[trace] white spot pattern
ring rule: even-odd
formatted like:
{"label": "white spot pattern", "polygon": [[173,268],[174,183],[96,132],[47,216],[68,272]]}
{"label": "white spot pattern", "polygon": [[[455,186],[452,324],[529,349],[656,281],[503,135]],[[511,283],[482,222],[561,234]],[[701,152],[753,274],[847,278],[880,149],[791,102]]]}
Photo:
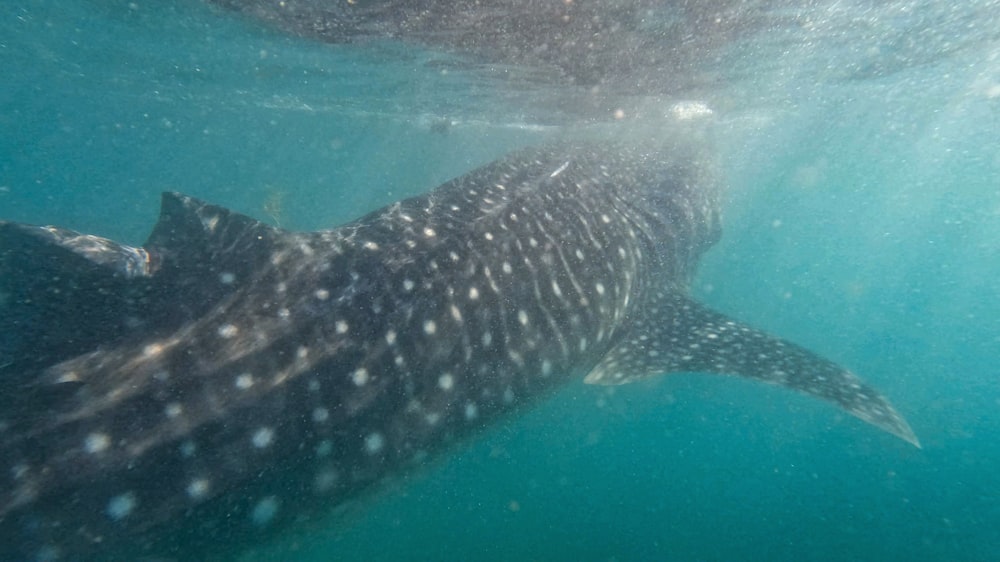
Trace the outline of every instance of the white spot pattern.
{"label": "white spot pattern", "polygon": [[438,385],[442,390],[449,391],[453,388],[454,384],[454,377],[449,373],[444,373],[439,377],[438,381]]}
{"label": "white spot pattern", "polygon": [[254,447],[261,449],[269,447],[273,443],[274,437],[274,430],[269,427],[260,427],[252,434],[251,441]]}
{"label": "white spot pattern", "polygon": [[368,382],[369,378],[369,373],[367,369],[363,367],[361,367],[352,372],[351,378],[353,383],[358,386],[363,386]]}
{"label": "white spot pattern", "polygon": [[129,516],[139,504],[136,495],[132,492],[125,492],[111,498],[108,502],[106,510],[107,515],[114,521],[119,521]]}
{"label": "white spot pattern", "polygon": [[88,434],[84,441],[84,449],[87,453],[94,454],[100,453],[105,451],[109,448],[111,441],[109,436],[104,433],[95,432],[95,433]]}
{"label": "white spot pattern", "polygon": [[199,500],[207,496],[210,489],[210,484],[208,480],[204,478],[196,478],[191,480],[186,488],[186,492],[189,497],[194,500]]}
{"label": "white spot pattern", "polygon": [[371,455],[377,454],[383,449],[385,442],[383,435],[377,432],[373,432],[365,437],[364,444],[365,452]]}
{"label": "white spot pattern", "polygon": [[255,504],[251,514],[251,521],[257,526],[265,526],[271,522],[277,514],[280,506],[280,502],[276,496],[267,496]]}

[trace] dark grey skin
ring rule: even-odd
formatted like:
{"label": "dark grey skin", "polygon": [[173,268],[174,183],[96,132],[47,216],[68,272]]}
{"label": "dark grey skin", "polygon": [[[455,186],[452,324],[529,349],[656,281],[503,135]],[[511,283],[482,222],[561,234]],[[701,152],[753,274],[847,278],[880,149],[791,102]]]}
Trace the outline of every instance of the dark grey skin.
{"label": "dark grey skin", "polygon": [[450,64],[459,69],[475,69],[491,75],[524,83],[575,85],[585,87],[591,95],[601,90],[627,94],[671,94],[713,84],[720,76],[712,67],[727,46],[746,36],[774,25],[794,26],[798,17],[804,19],[801,6],[783,10],[789,3],[772,0],[757,2],[726,0],[699,2],[672,0],[455,0],[359,0],[355,2],[324,0],[212,0],[219,4],[286,32],[332,43],[349,43],[393,39],[459,55],[458,61],[442,57],[438,64]]}
{"label": "dark grey skin", "polygon": [[611,385],[673,371],[731,373],[786,386],[829,401],[858,417],[917,446],[912,429],[884,398],[845,369],[808,351],[713,312],[686,296],[696,262],[720,234],[718,190],[696,155],[675,148],[558,144],[523,150],[443,185],[425,195],[399,202],[336,229],[309,233],[290,233],[182,195],[164,193],[162,216],[142,249],[54,228],[0,223],[0,275],[5,329],[18,326],[46,348],[35,351],[25,338],[0,339],[5,390],[0,412],[0,550],[22,560],[129,560],[143,555],[182,560],[216,557],[327,513],[390,477],[420,465],[505,414],[521,410],[571,380]]}

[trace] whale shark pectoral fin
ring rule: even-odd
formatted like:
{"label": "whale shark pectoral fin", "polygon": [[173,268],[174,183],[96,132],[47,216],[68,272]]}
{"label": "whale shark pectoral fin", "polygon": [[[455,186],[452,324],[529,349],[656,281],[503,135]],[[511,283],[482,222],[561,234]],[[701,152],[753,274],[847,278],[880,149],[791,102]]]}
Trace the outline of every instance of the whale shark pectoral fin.
{"label": "whale shark pectoral fin", "polygon": [[733,320],[680,294],[665,294],[646,308],[643,317],[633,322],[616,346],[611,349],[584,379],[587,384],[617,385],[668,372],[706,372],[738,375],[780,385],[832,402],[849,413],[918,447],[919,441],[904,418],[874,389],[848,370],[802,347]]}
{"label": "whale shark pectoral fin", "polygon": [[[151,272],[150,257],[144,249],[129,246],[101,237],[52,226],[38,226],[7,222],[0,222],[0,243],[6,254],[17,251],[22,256],[30,256],[32,264],[44,264],[49,267],[58,267],[63,274],[75,275],[92,272],[106,276],[116,275],[127,278],[148,276]],[[30,261],[22,258],[21,267]]]}
{"label": "whale shark pectoral fin", "polygon": [[[0,360],[5,380],[31,381],[45,365],[73,356],[100,344],[120,337],[129,330],[128,320],[135,307],[130,305],[129,297],[140,292],[152,272],[150,256],[145,250],[117,243],[108,239],[50,226],[37,226],[0,221]],[[15,392],[0,399],[0,408],[10,400],[18,400]]]}

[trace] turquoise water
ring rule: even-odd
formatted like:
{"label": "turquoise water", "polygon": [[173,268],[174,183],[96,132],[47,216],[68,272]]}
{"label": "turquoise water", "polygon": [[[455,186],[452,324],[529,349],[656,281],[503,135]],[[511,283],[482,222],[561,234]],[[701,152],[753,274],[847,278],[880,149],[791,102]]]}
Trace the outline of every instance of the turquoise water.
{"label": "turquoise water", "polygon": [[[714,110],[709,125],[728,184],[725,238],[704,260],[694,291],[712,306],[794,340],[849,366],[881,389],[909,420],[924,445],[920,451],[814,400],[733,378],[677,375],[607,391],[575,384],[538,408],[487,432],[425,472],[334,519],[247,554],[247,560],[886,560],[991,560],[1000,552],[1000,415],[1000,41],[982,16],[1000,11],[994,1],[951,5],[906,3],[869,17],[846,18],[841,7],[816,12],[816,41],[796,42],[803,30],[775,28],[719,59],[733,77],[720,88],[691,94]],[[134,243],[143,241],[155,219],[161,190],[180,190],[292,229],[332,226],[404,196],[416,194],[515,148],[580,125],[571,112],[549,113],[531,103],[539,92],[505,92],[497,84],[458,72],[441,73],[441,55],[388,43],[333,47],[284,36],[198,2],[135,3],[26,1],[0,9],[0,218],[59,225]],[[617,123],[610,110],[597,120],[624,128],[642,107],[644,123],[661,99],[634,103]]]}

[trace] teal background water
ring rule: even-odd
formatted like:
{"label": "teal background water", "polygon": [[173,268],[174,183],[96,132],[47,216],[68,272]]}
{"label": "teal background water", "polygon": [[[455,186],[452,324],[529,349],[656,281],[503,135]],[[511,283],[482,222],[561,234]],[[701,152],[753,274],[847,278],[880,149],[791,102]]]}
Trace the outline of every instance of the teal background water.
{"label": "teal background water", "polygon": [[[691,92],[714,109],[710,126],[728,184],[725,239],[705,258],[694,291],[712,306],[812,348],[854,369],[886,393],[910,421],[924,445],[919,451],[817,401],[730,377],[674,375],[607,391],[574,384],[548,402],[479,436],[431,468],[340,516],[247,554],[247,560],[992,560],[1000,558],[1000,178],[1000,40],[982,15],[1000,12],[996,2],[943,3],[897,3],[864,29],[835,27],[812,43],[795,42],[801,31],[778,28],[722,57],[733,78],[713,91]],[[445,55],[388,43],[335,47],[283,36],[199,2],[38,1],[3,4],[0,16],[0,218],[65,226],[139,244],[155,221],[160,190],[179,190],[297,230],[329,227],[407,195],[416,194],[508,151],[577,125],[572,115],[531,104],[537,92],[506,92],[494,82],[441,68]],[[895,26],[917,26],[916,41],[888,41]],[[841,21],[837,11],[818,12],[817,24]]]}

